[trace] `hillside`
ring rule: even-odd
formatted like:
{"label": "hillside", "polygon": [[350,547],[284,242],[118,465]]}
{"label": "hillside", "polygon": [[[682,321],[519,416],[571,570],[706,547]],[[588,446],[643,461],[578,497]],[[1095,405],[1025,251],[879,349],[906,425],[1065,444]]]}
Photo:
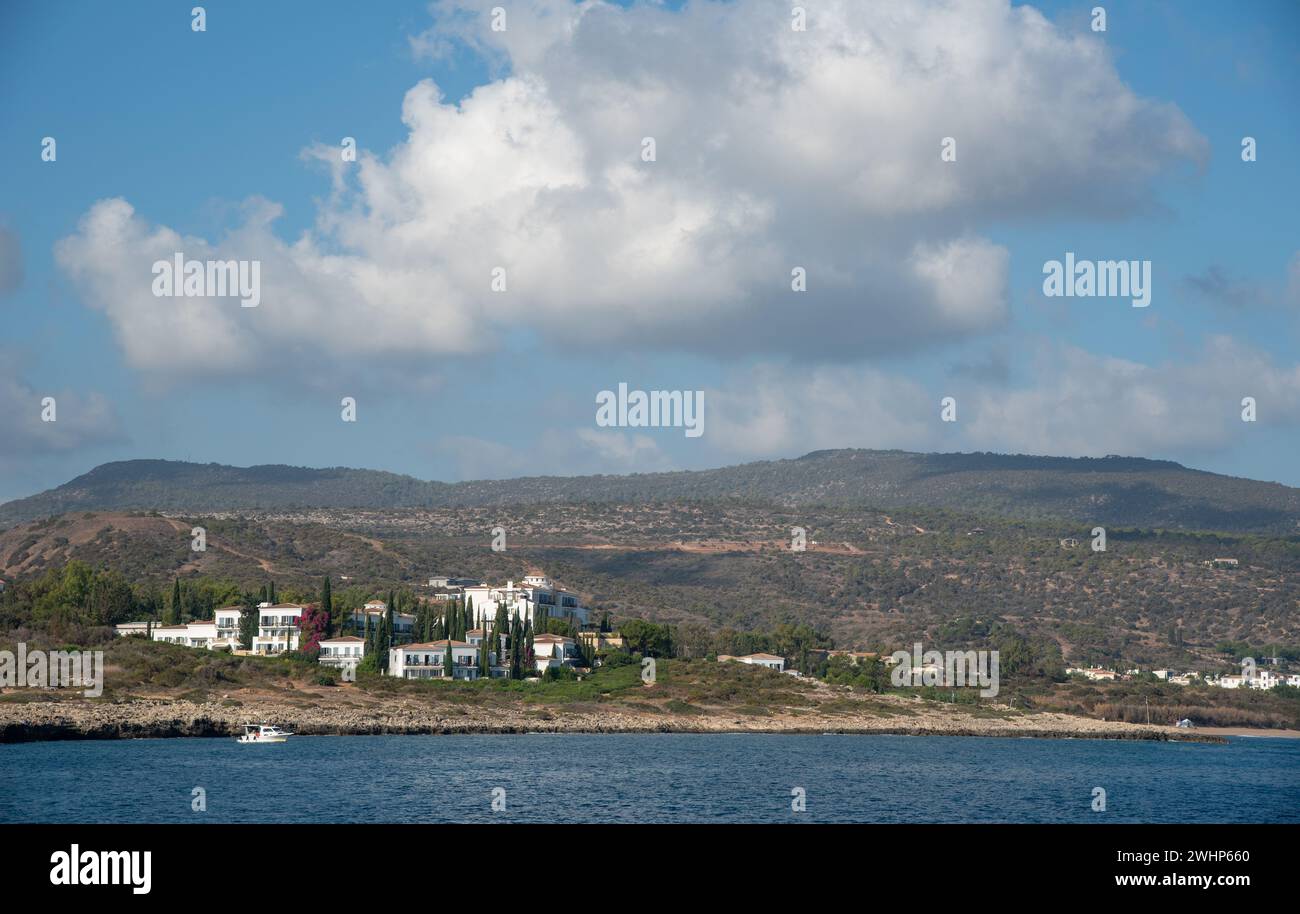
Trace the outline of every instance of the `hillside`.
{"label": "hillside", "polygon": [[195,514],[327,508],[393,509],[692,500],[736,500],[786,507],[825,505],[888,508],[930,508],[1023,519],[1060,519],[1086,524],[1289,534],[1300,528],[1300,489],[1192,470],[1171,462],[1129,458],[1062,458],[984,454],[919,454],[897,451],[836,450],[815,452],[796,459],[759,462],[717,469],[617,476],[539,477],[447,484],[379,471],[342,468],[316,469],[269,465],[248,468],[156,460],[135,460],[105,464],[50,491],[0,505],[0,528],[68,512],[140,510]]}
{"label": "hillside", "polygon": [[[840,645],[868,648],[912,642],[967,644],[998,623],[1053,642],[1070,662],[1129,662],[1149,668],[1224,670],[1220,643],[1300,645],[1300,542],[1295,538],[1110,528],[1106,553],[1091,550],[1086,527],[1046,522],[991,521],[931,510],[907,509],[883,513],[851,508],[780,509],[753,505],[679,504],[600,504],[375,511],[323,510],[274,516],[174,517],[119,513],[81,513],[21,525],[0,534],[0,576],[17,583],[49,574],[74,560],[122,574],[142,598],[162,598],[177,577],[190,584],[228,582],[215,599],[256,590],[272,579],[289,599],[312,599],[324,574],[358,602],[394,588],[420,594],[430,574],[466,575],[499,583],[541,571],[574,590],[596,611],[675,624],[677,645],[690,656],[703,656],[720,630],[760,631],[802,623],[830,636]],[[9,616],[20,625],[31,613],[0,598],[0,631]],[[789,530],[798,524],[809,531],[806,552],[791,552]],[[488,548],[493,525],[508,530],[508,548],[500,553]],[[207,528],[207,551],[190,551],[191,525]]]}

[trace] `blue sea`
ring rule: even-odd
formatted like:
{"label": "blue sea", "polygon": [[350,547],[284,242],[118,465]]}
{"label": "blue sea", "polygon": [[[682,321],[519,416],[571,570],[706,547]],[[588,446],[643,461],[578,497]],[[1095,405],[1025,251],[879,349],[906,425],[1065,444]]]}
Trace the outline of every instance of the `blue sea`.
{"label": "blue sea", "polygon": [[[1300,739],[1232,738],[1227,745],[1077,740],[831,735],[677,734],[605,735],[600,734],[295,737],[281,745],[242,746],[229,739],[74,741],[0,745],[0,822],[161,823],[707,822],[931,823],[1126,822],[1163,823],[1300,822]],[[1096,787],[1105,790],[1105,812],[1092,811]]]}

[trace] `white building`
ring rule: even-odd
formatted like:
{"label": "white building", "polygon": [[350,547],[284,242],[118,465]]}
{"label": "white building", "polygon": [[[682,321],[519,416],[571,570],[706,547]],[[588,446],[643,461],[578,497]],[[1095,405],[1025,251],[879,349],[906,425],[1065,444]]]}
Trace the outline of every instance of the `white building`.
{"label": "white building", "polygon": [[387,675],[409,679],[444,678],[447,649],[450,642],[452,654],[453,678],[471,680],[479,677],[478,649],[466,642],[443,640],[425,643],[402,645],[390,649]]}
{"label": "white building", "polygon": [[[352,610],[352,621],[356,631],[365,631],[367,617],[371,631],[376,629],[381,619],[386,617],[387,611],[387,604],[381,600],[370,600],[362,608]],[[394,634],[400,637],[408,637],[413,636],[416,619],[414,614],[395,612],[393,618]]]}
{"label": "white building", "polygon": [[234,606],[216,609],[214,614],[216,633],[214,647],[226,647],[236,651],[240,646],[240,625],[243,613],[243,607]]}
{"label": "white building", "polygon": [[732,661],[761,666],[780,672],[784,672],[785,666],[785,659],[779,656],[761,652],[743,656],[721,655],[717,656],[719,661]]}
{"label": "white building", "polygon": [[541,634],[534,637],[533,642],[535,666],[537,672],[544,672],[548,669],[574,665],[577,655],[577,648],[575,640],[569,637],[551,634]]}
{"label": "white building", "polygon": [[298,604],[278,604],[262,603],[258,605],[259,621],[257,633],[253,639],[253,652],[260,654],[274,654],[297,650],[299,645],[301,618],[304,607]]}
{"label": "white building", "polygon": [[589,610],[581,604],[578,595],[555,585],[547,577],[540,575],[528,575],[520,587],[510,580],[503,588],[482,584],[464,587],[464,595],[472,601],[473,610],[476,616],[492,619],[501,605],[505,606],[508,617],[512,618],[517,614],[522,621],[536,623],[538,612],[544,608],[551,618],[563,619],[572,614],[580,625],[587,622]]}
{"label": "white building", "polygon": [[131,622],[114,625],[115,633],[118,637],[122,637],[132,635],[144,635],[150,633],[150,622],[146,621],[142,622]]}
{"label": "white building", "polygon": [[184,624],[165,626],[157,626],[153,628],[152,640],[185,645],[191,647],[212,648],[217,638],[217,629],[214,621],[197,621]]}
{"label": "white building", "polygon": [[169,643],[188,644],[188,630],[186,624],[176,625],[155,625],[152,629],[152,640]]}
{"label": "white building", "polygon": [[334,638],[322,640],[320,644],[319,663],[330,667],[341,668],[349,667],[354,670],[363,658],[365,653],[365,640],[359,637],[351,636],[342,636]]}

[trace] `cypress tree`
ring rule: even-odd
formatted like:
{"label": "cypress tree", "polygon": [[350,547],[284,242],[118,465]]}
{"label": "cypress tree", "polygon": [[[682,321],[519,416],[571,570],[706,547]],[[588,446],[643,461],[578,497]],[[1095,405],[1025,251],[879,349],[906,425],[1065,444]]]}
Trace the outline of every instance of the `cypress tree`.
{"label": "cypress tree", "polygon": [[332,596],[330,580],[328,574],[323,581],[320,600],[321,610],[324,615],[326,632],[328,633],[332,624]]}
{"label": "cypress tree", "polygon": [[516,679],[522,678],[522,640],[521,635],[522,631],[517,613],[512,620],[510,635],[511,678]]}
{"label": "cypress tree", "polygon": [[239,624],[240,642],[242,650],[253,650],[253,640],[257,633],[260,622],[260,614],[257,605],[257,597],[250,593],[245,596],[245,606],[241,615]]}
{"label": "cypress tree", "polygon": [[167,624],[171,625],[178,624],[180,620],[181,602],[182,598],[181,593],[181,586],[178,578],[175,578],[171,603],[166,620]]}
{"label": "cypress tree", "polygon": [[504,603],[498,603],[494,625],[497,633],[506,633],[508,626],[508,619]]}
{"label": "cypress tree", "polygon": [[453,660],[452,643],[450,639],[446,640],[446,651],[444,659],[444,677],[449,679],[454,678],[453,665]]}
{"label": "cypress tree", "polygon": [[268,593],[268,601],[273,605],[277,603],[275,583],[273,579],[269,582]]}

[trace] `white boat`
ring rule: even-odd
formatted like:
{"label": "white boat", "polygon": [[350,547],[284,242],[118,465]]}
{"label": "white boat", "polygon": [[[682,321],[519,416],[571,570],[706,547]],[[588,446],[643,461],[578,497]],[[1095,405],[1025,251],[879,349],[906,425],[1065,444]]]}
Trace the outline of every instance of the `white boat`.
{"label": "white boat", "polygon": [[281,730],[278,726],[244,724],[244,734],[236,739],[238,743],[284,743],[293,733]]}

